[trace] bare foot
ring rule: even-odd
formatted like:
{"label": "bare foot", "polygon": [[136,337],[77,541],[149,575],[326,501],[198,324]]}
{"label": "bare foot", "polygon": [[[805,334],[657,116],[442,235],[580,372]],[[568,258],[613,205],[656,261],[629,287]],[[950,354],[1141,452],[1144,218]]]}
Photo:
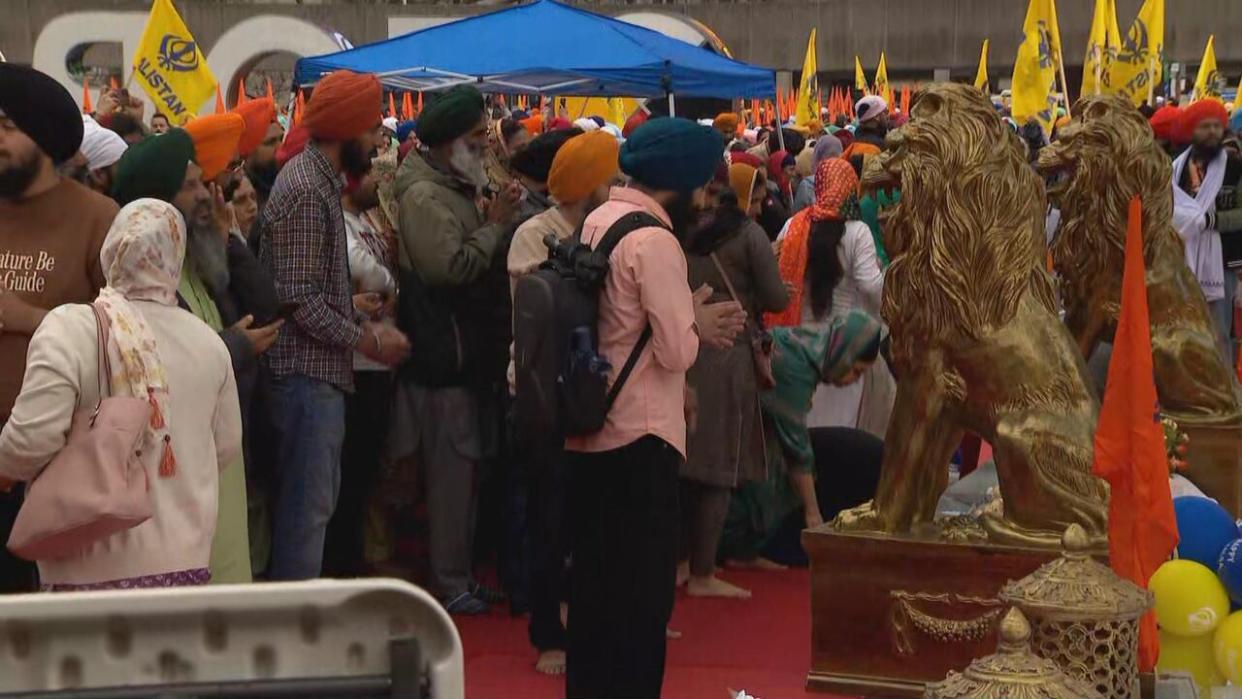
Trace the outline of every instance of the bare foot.
{"label": "bare foot", "polygon": [[712,577],[691,577],[687,589],[687,595],[694,597],[715,597],[735,599],[750,599],[752,595],[750,591],[736,586],[718,578]]}
{"label": "bare foot", "polygon": [[666,627],[666,639],[671,640],[677,640],[682,638],[683,633],[675,630],[670,627]]}
{"label": "bare foot", "polygon": [[557,676],[565,674],[567,665],[566,656],[566,652],[562,650],[548,650],[540,653],[535,667],[536,671],[542,674]]}
{"label": "bare foot", "polygon": [[675,587],[684,587],[690,578],[689,561],[683,561],[678,564],[676,572]]}
{"label": "bare foot", "polygon": [[731,559],[725,561],[726,568],[749,570],[757,570],[774,572],[788,570],[788,566],[783,565],[762,557],[757,557],[749,560]]}

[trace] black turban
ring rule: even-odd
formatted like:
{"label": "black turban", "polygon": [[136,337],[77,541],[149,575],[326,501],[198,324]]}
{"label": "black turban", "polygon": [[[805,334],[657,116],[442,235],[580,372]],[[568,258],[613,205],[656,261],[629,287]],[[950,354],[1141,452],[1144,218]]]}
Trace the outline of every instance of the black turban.
{"label": "black turban", "polygon": [[184,129],[174,128],[162,135],[151,136],[128,148],[117,164],[113,182],[112,197],[122,206],[140,198],[153,198],[170,203],[184,184],[188,163],[194,159],[195,150],[192,138]]}
{"label": "black turban", "polygon": [[418,120],[416,134],[420,142],[429,147],[434,147],[448,143],[468,133],[475,128],[483,117],[485,105],[483,96],[475,87],[468,85],[460,85],[445,92],[425,107]]}
{"label": "black turban", "polygon": [[9,119],[47,155],[59,164],[72,158],[80,148],[84,130],[81,114],[73,97],[59,82],[39,71],[9,63],[0,63],[0,112]]}
{"label": "black turban", "polygon": [[513,170],[537,182],[546,183],[556,154],[564,143],[570,139],[583,133],[580,128],[569,128],[546,133],[537,137],[511,157],[510,164]]}

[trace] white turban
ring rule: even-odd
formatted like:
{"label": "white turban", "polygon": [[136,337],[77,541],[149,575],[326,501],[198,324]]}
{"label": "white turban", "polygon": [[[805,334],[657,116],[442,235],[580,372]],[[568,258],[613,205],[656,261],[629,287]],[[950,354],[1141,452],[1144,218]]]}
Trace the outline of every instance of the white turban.
{"label": "white turban", "polygon": [[864,123],[880,116],[888,111],[888,106],[885,100],[881,97],[877,95],[871,95],[863,98],[856,105],[855,112],[859,123]]}
{"label": "white turban", "polygon": [[584,133],[588,133],[600,130],[599,124],[593,119],[584,117],[576,120],[573,124],[574,127],[581,129]]}
{"label": "white turban", "polygon": [[129,145],[116,133],[102,127],[88,115],[82,115],[84,131],[82,142],[79,150],[87,161],[89,170],[93,171],[108,167],[118,162]]}
{"label": "white turban", "polygon": [[399,122],[396,117],[387,117],[382,120],[383,127],[395,133]]}

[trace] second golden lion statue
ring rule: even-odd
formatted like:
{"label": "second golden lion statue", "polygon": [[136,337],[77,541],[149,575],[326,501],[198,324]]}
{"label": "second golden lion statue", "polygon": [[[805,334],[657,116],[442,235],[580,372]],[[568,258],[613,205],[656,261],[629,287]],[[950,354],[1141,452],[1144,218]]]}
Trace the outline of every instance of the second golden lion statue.
{"label": "second golden lion statue", "polygon": [[1058,316],[1051,279],[1045,269],[1043,185],[1024,158],[1020,144],[980,91],[963,85],[940,82],[916,95],[908,125],[890,134],[888,150],[869,159],[862,179],[866,188],[900,184],[901,199],[885,226],[886,245],[893,258],[884,287],[883,314],[891,328],[894,364],[901,380],[886,437],[880,485],[874,502],[841,514],[833,525],[839,529],[906,532],[933,520],[938,500],[948,483],[948,464],[966,429],[993,444],[1003,503],[1003,515],[984,515],[981,523],[991,539],[1004,543],[1055,546],[1069,524],[1079,523],[1096,542],[1105,538],[1107,517],[1107,486],[1092,475],[1093,439],[1099,404],[1087,384],[1085,362]]}
{"label": "second golden lion statue", "polygon": [[1076,118],[1059,132],[1058,141],[1040,151],[1038,169],[1046,174],[1065,172],[1070,175],[1050,190],[1050,197],[1061,210],[1061,221],[1051,248],[1055,267],[1060,277],[1067,324],[1088,359],[1100,341],[1111,341],[1119,315],[1128,201],[1137,193],[1142,199],[1144,248],[1155,377],[1162,411],[1184,425],[1242,425],[1242,397],[1236,377],[1219,352],[1214,326],[1198,282],[1185,261],[1184,247],[1172,224],[1171,165],[1141,114],[1125,99],[1113,96],[1083,98],[1075,109]]}

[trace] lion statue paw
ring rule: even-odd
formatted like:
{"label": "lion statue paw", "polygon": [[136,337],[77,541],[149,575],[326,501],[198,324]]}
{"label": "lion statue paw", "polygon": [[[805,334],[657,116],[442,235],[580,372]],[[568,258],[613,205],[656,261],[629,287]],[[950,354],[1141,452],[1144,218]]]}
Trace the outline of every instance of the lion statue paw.
{"label": "lion statue paw", "polygon": [[874,501],[870,501],[857,507],[841,511],[832,522],[832,529],[839,531],[880,531],[884,529],[879,513],[875,508]]}

